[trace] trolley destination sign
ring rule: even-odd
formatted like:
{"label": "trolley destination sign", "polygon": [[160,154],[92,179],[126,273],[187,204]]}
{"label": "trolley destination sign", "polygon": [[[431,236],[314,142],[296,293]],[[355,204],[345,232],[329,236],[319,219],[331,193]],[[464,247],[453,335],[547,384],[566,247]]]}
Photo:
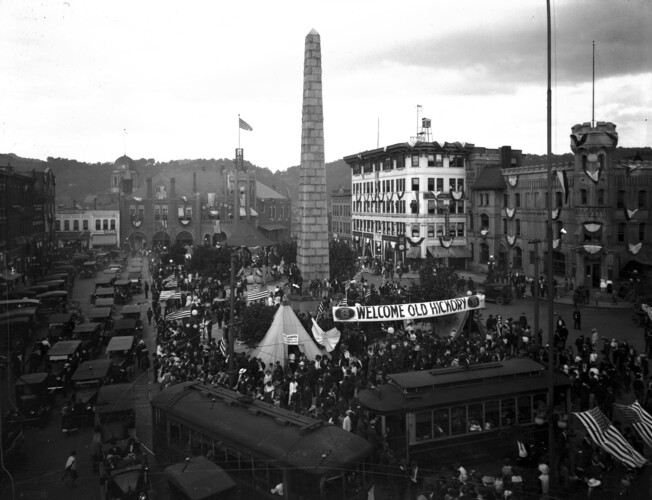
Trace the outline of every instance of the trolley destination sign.
{"label": "trolley destination sign", "polygon": [[414,303],[377,305],[369,306],[357,304],[351,307],[343,306],[333,308],[333,317],[335,322],[364,322],[410,320],[422,319],[468,311],[485,307],[485,295],[472,295],[468,296],[437,301]]}

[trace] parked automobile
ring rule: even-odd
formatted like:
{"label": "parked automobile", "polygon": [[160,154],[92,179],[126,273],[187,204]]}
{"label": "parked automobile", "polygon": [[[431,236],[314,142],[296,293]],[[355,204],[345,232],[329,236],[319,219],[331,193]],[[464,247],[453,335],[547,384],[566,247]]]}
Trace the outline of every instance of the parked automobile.
{"label": "parked automobile", "polygon": [[70,338],[75,327],[79,319],[76,314],[67,312],[65,313],[56,313],[49,316],[47,321],[48,325],[48,340],[52,345],[62,339],[66,339]]}
{"label": "parked automobile", "polygon": [[41,428],[46,422],[50,411],[54,405],[54,398],[53,393],[49,386],[50,374],[43,372],[35,373],[23,374],[15,380],[15,389],[16,403],[20,412],[24,418],[25,423],[33,423]]}
{"label": "parked automobile", "polygon": [[72,336],[73,340],[79,340],[82,342],[81,351],[82,360],[88,360],[96,358],[100,354],[104,339],[104,325],[101,323],[90,322],[78,324],[73,331]]}
{"label": "parked automobile", "polygon": [[83,424],[94,417],[93,408],[97,399],[100,387],[111,382],[112,361],[110,359],[102,360],[97,359],[83,362],[79,365],[72,376],[71,380],[75,393],[74,398],[65,405],[62,410],[62,431],[67,435],[74,431],[79,430]]}
{"label": "parked automobile", "polygon": [[485,283],[479,285],[479,292],[485,296],[485,300],[488,301],[495,302],[500,305],[510,303],[513,297],[511,284],[507,283]]}
{"label": "parked automobile", "polygon": [[47,360],[49,367],[51,376],[49,389],[53,390],[61,390],[67,387],[71,377],[80,362],[83,361],[82,344],[82,340],[63,340],[52,345],[47,354]]}
{"label": "parked automobile", "polygon": [[133,377],[135,365],[135,340],[133,336],[128,335],[126,336],[116,336],[112,337],[106,347],[105,351],[108,359],[112,360],[112,380],[116,383],[130,382]]}

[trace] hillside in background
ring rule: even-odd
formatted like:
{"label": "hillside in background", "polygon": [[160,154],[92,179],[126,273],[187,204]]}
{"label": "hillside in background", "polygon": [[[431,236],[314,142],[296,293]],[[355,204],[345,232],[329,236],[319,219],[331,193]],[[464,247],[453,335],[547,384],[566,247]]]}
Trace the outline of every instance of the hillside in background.
{"label": "hillside in background", "polygon": [[[56,177],[57,204],[69,207],[73,207],[73,202],[80,203],[86,196],[106,192],[110,185],[110,177],[114,164],[111,162],[90,164],[70,159],[48,157],[47,161],[19,157],[12,153],[0,154],[0,166],[5,166],[9,164],[19,171],[41,170],[51,168]],[[161,171],[180,170],[199,170],[220,172],[223,168],[232,169],[234,164],[232,159],[210,159],[178,160],[167,162],[157,162],[154,158],[133,160],[143,180]],[[298,200],[300,179],[299,166],[293,166],[283,171],[274,172],[245,162],[249,168],[256,171],[256,179],[283,195],[290,196],[292,200]],[[330,194],[341,187],[350,188],[351,182],[351,170],[342,159],[326,164],[327,193],[330,200]],[[614,156],[616,160],[637,158],[645,160],[652,160],[652,148],[617,148]],[[526,154],[523,165],[539,165],[546,163],[546,156]],[[573,161],[573,155],[568,153],[563,155],[553,155],[553,163]]]}

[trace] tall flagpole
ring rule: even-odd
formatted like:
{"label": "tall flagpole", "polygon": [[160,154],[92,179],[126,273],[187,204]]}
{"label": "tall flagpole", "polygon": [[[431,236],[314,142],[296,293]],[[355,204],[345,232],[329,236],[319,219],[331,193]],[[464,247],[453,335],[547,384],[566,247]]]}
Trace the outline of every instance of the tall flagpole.
{"label": "tall flagpole", "polygon": [[238,114],[238,148],[240,148],[240,128],[241,130],[240,123],[240,114]]}

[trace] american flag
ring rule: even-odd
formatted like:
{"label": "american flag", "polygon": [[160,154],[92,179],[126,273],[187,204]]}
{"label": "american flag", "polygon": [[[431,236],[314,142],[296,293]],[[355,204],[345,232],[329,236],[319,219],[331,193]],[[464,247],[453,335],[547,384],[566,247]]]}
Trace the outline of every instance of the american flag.
{"label": "american flag", "polygon": [[219,347],[220,351],[223,356],[227,356],[227,343],[224,336],[220,339],[219,343]]}
{"label": "american flag", "polygon": [[370,287],[365,290],[365,300],[369,299],[371,296],[371,289]]}
{"label": "american flag", "polygon": [[385,286],[387,282],[387,278],[385,274],[383,273],[381,282],[380,287],[385,287]]}
{"label": "american flag", "polygon": [[646,459],[631,446],[614,426],[609,421],[599,408],[594,408],[584,412],[573,413],[581,422],[586,429],[588,434],[595,443],[617,459],[627,466],[634,468],[642,467],[646,463]]}
{"label": "american flag", "polygon": [[324,310],[324,304],[322,300],[319,304],[315,320],[318,321],[320,321],[319,320],[323,314]]}
{"label": "american flag", "polygon": [[652,448],[652,416],[647,412],[643,408],[637,401],[631,405],[625,405],[615,404],[615,408],[619,411],[625,422],[632,425],[632,427],[636,430],[647,445]]}
{"label": "american flag", "polygon": [[346,294],[345,294],[338,304],[338,307],[344,307],[348,306],[348,302]]}
{"label": "american flag", "polygon": [[185,318],[189,318],[191,315],[191,308],[192,307],[188,306],[186,308],[180,309],[169,314],[165,317],[165,320],[177,320]]}
{"label": "american flag", "polygon": [[344,283],[344,288],[346,294],[351,287],[351,282],[352,281],[348,280]]}

